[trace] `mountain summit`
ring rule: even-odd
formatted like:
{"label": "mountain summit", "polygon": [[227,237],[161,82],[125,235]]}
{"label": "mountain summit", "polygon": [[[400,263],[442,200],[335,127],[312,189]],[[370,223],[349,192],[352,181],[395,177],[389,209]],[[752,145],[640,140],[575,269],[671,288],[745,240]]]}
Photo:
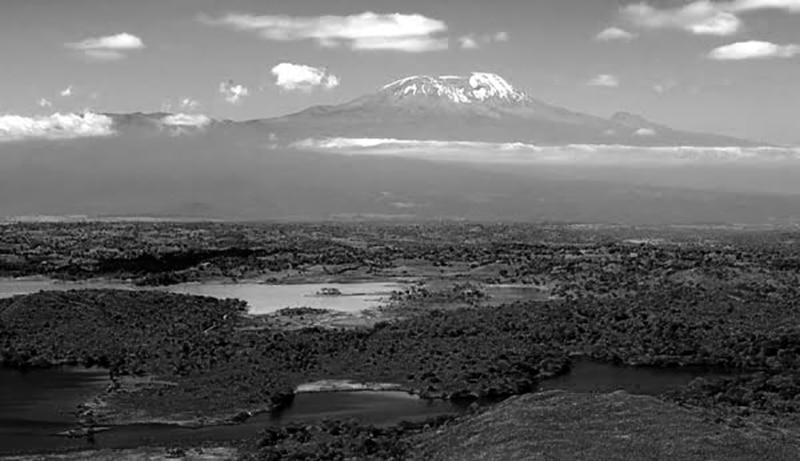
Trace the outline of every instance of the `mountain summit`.
{"label": "mountain summit", "polygon": [[384,86],[379,92],[390,95],[399,101],[421,97],[425,98],[438,97],[459,104],[484,103],[488,101],[498,103],[516,103],[527,100],[528,96],[515,88],[500,76],[492,73],[475,72],[468,76],[441,76],[437,77],[425,76],[414,76],[401,79]]}

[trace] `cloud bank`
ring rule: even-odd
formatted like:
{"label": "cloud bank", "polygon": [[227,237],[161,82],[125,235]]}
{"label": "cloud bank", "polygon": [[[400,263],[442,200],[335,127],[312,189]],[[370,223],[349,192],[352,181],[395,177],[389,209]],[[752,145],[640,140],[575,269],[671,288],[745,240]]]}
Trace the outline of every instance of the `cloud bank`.
{"label": "cloud bank", "polygon": [[696,0],[685,5],[671,8],[657,8],[645,2],[630,4],[621,8],[622,17],[634,26],[646,29],[672,29],[683,30],[698,35],[705,35],[728,36],[736,34],[742,29],[743,23],[740,14],[763,10],[778,10],[790,13],[800,13],[800,0],[735,0],[714,2],[710,0]]}
{"label": "cloud bank", "polygon": [[15,115],[8,115],[0,116],[0,142],[16,141],[28,139],[42,139],[51,140],[109,136],[115,134],[113,127],[113,120],[107,116],[88,112],[81,114],[63,114],[57,113],[49,116],[37,117],[27,117]]}
{"label": "cloud bank", "polygon": [[645,147],[621,145],[576,144],[561,146],[543,146],[521,143],[500,143],[360,138],[329,138],[325,139],[308,139],[291,144],[291,148],[348,155],[385,155],[449,161],[477,163],[544,164],[574,164],[621,165],[644,164],[660,165],[727,162],[800,161],[800,148],[760,147],[707,147],[689,146]]}
{"label": "cloud bank", "polygon": [[271,72],[275,79],[275,84],[282,89],[288,91],[296,91],[309,92],[316,88],[332,89],[339,85],[339,78],[335,75],[331,74],[325,69],[305,65],[283,62],[273,67]]}
{"label": "cloud bank", "polygon": [[127,33],[121,33],[116,35],[88,38],[80,42],[66,43],[65,47],[82,52],[88,58],[96,60],[110,61],[123,59],[127,57],[126,52],[133,50],[139,50],[145,48],[143,41],[137,36]]}
{"label": "cloud bank", "polygon": [[278,41],[291,41],[312,40],[322,47],[329,48],[344,46],[356,50],[383,50],[407,52],[423,52],[440,50],[448,48],[448,40],[442,36],[448,29],[445,22],[417,14],[378,14],[369,12],[345,16],[300,17],[267,15],[259,16],[235,13],[230,13],[220,18],[200,18],[204,23],[228,27],[238,30],[255,32],[264,39]]}

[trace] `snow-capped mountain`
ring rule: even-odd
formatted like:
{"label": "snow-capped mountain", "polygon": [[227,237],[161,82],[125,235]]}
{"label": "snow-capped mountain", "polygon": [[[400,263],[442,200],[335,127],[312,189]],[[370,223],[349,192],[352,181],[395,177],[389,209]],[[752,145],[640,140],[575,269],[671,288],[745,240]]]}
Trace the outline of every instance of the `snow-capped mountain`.
{"label": "snow-capped mountain", "polygon": [[401,79],[384,86],[381,90],[382,93],[390,94],[400,101],[406,100],[417,97],[439,97],[457,104],[466,104],[483,103],[490,101],[497,103],[516,103],[529,99],[527,95],[513,87],[504,79],[496,74],[475,72],[469,76],[442,76],[438,77],[424,76],[412,76]]}
{"label": "snow-capped mountain", "polygon": [[639,116],[623,113],[606,118],[580,113],[552,105],[531,97],[499,75],[483,72],[475,72],[465,76],[411,76],[394,81],[371,93],[340,105],[330,106],[315,106],[298,113],[279,118],[251,122],[287,139],[330,137],[374,138],[456,141],[518,142],[547,145],[590,144],[644,146],[751,146],[757,143],[731,137],[681,131],[650,122]]}
{"label": "snow-capped mountain", "polygon": [[[341,105],[314,107],[286,117],[239,122],[213,119],[199,114],[141,113],[56,115],[34,119],[7,117],[0,124],[0,215],[68,214],[197,216],[254,219],[328,219],[345,216],[378,216],[416,219],[541,220],[647,223],[690,222],[779,222],[800,220],[800,203],[795,196],[769,194],[800,194],[796,181],[800,162],[765,159],[759,149],[722,148],[718,146],[746,146],[750,143],[730,137],[682,132],[624,112],[605,119],[557,107],[534,98],[495,74],[476,73],[465,76],[415,76],[398,80]],[[671,164],[670,159],[695,156],[698,149],[673,146],[709,146],[705,163]],[[745,151],[756,156],[741,163],[732,160]],[[367,155],[365,146],[387,153]],[[315,140],[325,140],[326,149],[316,149]],[[357,146],[353,151],[338,150],[341,145]],[[469,163],[471,154],[481,158],[479,163]],[[721,191],[703,191],[712,184]],[[524,162],[502,163],[520,157]]]}

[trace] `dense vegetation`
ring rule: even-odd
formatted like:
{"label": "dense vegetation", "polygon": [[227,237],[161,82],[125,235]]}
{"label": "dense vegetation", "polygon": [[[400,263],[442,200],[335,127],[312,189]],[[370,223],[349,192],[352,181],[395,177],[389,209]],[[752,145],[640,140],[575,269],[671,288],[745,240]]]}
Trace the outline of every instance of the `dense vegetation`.
{"label": "dense vegetation", "polygon": [[354,421],[324,421],[309,425],[294,424],[280,428],[273,428],[265,430],[258,443],[258,448],[242,457],[240,461],[327,460],[333,461],[354,459],[366,461],[407,459],[413,449],[412,442],[414,435],[439,428],[455,418],[446,416],[419,423],[402,423],[397,427],[379,428]]}
{"label": "dense vegetation", "polygon": [[[303,382],[335,378],[397,383],[424,396],[470,400],[499,398],[534,390],[539,380],[568,370],[571,354],[588,355],[598,360],[634,365],[668,367],[698,366],[726,370],[734,375],[715,381],[699,380],[671,397],[687,404],[714,407],[726,406],[781,416],[798,413],[800,360],[800,256],[794,231],[752,232],[709,230],[649,230],[545,226],[465,225],[436,226],[376,225],[233,225],[203,224],[51,225],[9,226],[0,236],[0,273],[10,275],[46,274],[75,277],[110,275],[135,278],[139,283],[168,283],[214,275],[228,277],[271,276],[287,270],[332,275],[355,271],[376,276],[406,274],[448,280],[447,289],[436,290],[418,284],[394,295],[392,309],[408,309],[411,315],[367,329],[341,330],[311,328],[289,331],[266,328],[242,316],[243,303],[163,293],[99,290],[45,293],[0,300],[0,359],[12,366],[42,366],[61,363],[99,364],[110,368],[115,375],[155,375],[174,384],[116,395],[116,404],[164,415],[190,412],[210,415],[279,405],[291,399],[292,389]],[[398,447],[394,433],[334,423],[267,435],[259,456],[266,459],[307,448],[321,459],[340,459],[344,456],[382,456]],[[552,298],[546,302],[527,300],[489,306],[479,283],[519,283],[547,287]],[[315,314],[315,310],[282,311],[283,315]]]}

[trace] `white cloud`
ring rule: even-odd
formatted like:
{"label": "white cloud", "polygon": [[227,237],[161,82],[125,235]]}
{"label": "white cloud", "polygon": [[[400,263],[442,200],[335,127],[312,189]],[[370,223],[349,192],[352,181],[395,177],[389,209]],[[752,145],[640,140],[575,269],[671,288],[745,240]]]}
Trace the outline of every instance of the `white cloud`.
{"label": "white cloud", "polygon": [[332,89],[339,85],[339,77],[329,73],[326,69],[303,65],[284,62],[273,67],[271,72],[275,78],[275,84],[282,89],[289,91],[301,91],[308,92],[316,88]]}
{"label": "white cloud", "polygon": [[618,87],[620,84],[618,77],[610,74],[600,74],[591,79],[588,83],[589,86],[602,87]]}
{"label": "white cloud", "polygon": [[738,17],[720,5],[707,0],[699,0],[680,7],[669,9],[658,9],[646,3],[631,4],[622,8],[622,16],[635,26],[647,29],[677,29],[684,30],[697,35],[706,35],[727,36],[735,34],[740,30],[742,23]]}
{"label": "white cloud", "polygon": [[60,92],[60,96],[65,97],[69,97],[73,95],[73,87],[74,86],[70,85],[69,86]]}
{"label": "white cloud", "polygon": [[208,116],[200,114],[189,114],[179,113],[164,117],[160,120],[164,125],[182,127],[196,127],[201,128],[207,126],[212,121]]}
{"label": "white cloud", "polygon": [[621,28],[615,27],[610,27],[597,34],[596,40],[601,41],[629,41],[634,39],[636,35],[628,31]]}
{"label": "white cloud", "polygon": [[245,97],[249,95],[249,89],[243,85],[237,84],[232,80],[219,83],[219,91],[224,97],[226,101],[232,104],[238,104]]}
{"label": "white cloud", "polygon": [[481,35],[478,37],[472,34],[462,36],[457,39],[460,48],[465,49],[475,49],[480,48],[485,45],[489,45],[493,43],[504,43],[510,41],[510,35],[504,31],[500,31],[495,33]]}
{"label": "white cloud", "polygon": [[730,3],[730,8],[735,11],[750,11],[768,9],[778,9],[796,13],[800,12],[800,0],[737,0]]}
{"label": "white cloud", "polygon": [[711,51],[708,56],[710,59],[719,60],[739,60],[756,59],[779,58],[789,58],[794,56],[800,54],[800,45],[794,44],[780,45],[769,42],[761,41],[743,41],[719,47]]}
{"label": "white cloud", "polygon": [[628,5],[622,8],[622,16],[636,26],[649,29],[681,29],[699,35],[707,35],[728,36],[736,34],[742,28],[742,21],[737,14],[770,9],[781,10],[791,13],[800,13],[800,0],[735,0],[714,2],[710,0],[696,0],[683,6],[672,8],[658,9],[644,2]]}
{"label": "white cloud", "polygon": [[40,107],[47,108],[51,108],[53,105],[51,101],[45,98],[41,98],[38,102],[38,104]]}
{"label": "white cloud", "polygon": [[279,41],[315,40],[322,47],[347,46],[355,50],[389,50],[411,52],[435,51],[448,48],[447,39],[440,36],[448,30],[445,22],[417,14],[378,14],[370,12],[346,16],[301,17],[239,14],[230,13],[218,19],[200,18],[205,23],[226,26],[239,30],[256,32],[264,39]]}
{"label": "white cloud", "polygon": [[114,35],[89,38],[82,41],[64,44],[66,47],[74,50],[81,51],[86,57],[97,60],[118,60],[123,59],[128,56],[124,53],[133,50],[137,50],[145,48],[143,41],[137,36],[127,33],[121,33]]}
{"label": "white cloud", "polygon": [[480,46],[475,38],[471,36],[462,36],[458,38],[459,46],[463,49],[476,49]]}
{"label": "white cloud", "polygon": [[107,116],[89,112],[82,114],[55,114],[48,116],[32,118],[14,115],[8,115],[0,116],[0,141],[15,141],[27,139],[45,139],[49,140],[107,136],[113,135],[113,120]]}
{"label": "white cloud", "polygon": [[196,100],[191,98],[185,98],[180,101],[180,107],[185,110],[192,111],[199,109],[200,105],[199,101]]}
{"label": "white cloud", "polygon": [[493,39],[494,42],[507,42],[510,40],[510,36],[507,32],[503,31],[501,31],[494,34]]}

